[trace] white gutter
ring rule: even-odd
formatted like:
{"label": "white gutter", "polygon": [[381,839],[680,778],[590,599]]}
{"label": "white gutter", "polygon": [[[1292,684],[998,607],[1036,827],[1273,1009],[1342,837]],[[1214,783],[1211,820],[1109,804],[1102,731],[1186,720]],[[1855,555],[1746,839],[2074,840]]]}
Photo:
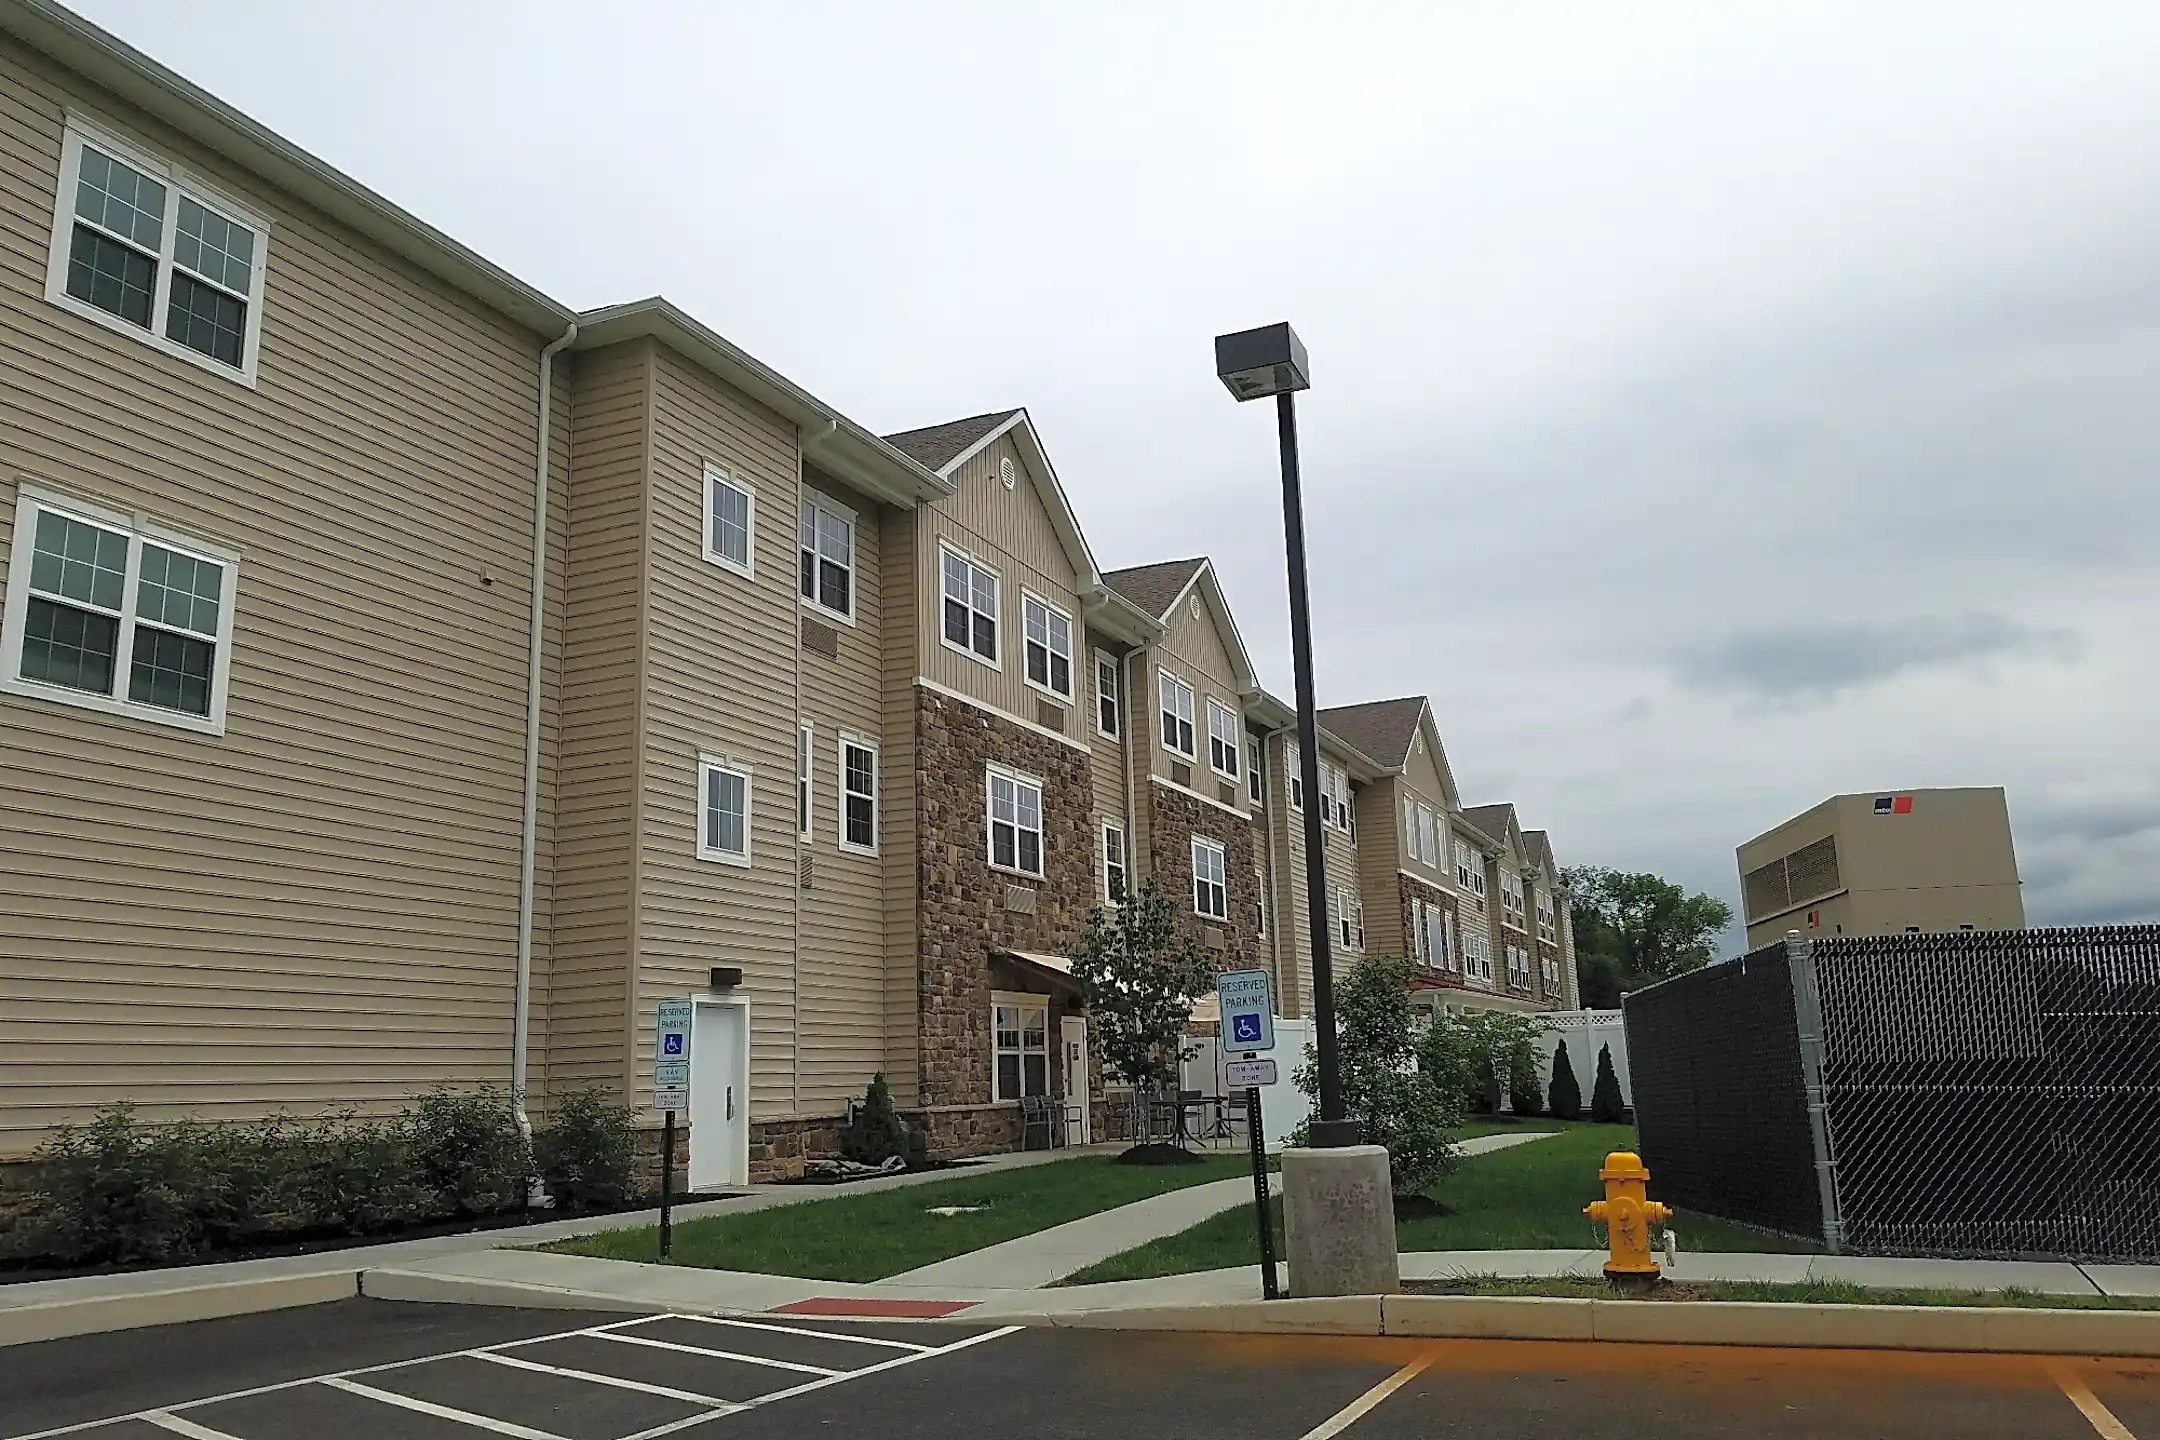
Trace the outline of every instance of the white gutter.
{"label": "white gutter", "polygon": [[[537,447],[527,679],[526,730],[515,987],[511,1098],[516,1124],[529,1145],[534,1131],[526,1107],[531,994],[538,778],[539,774],[548,510],[551,453],[550,434],[553,356],[576,340],[578,325],[572,321],[563,335],[542,350],[538,367]],[[538,1200],[539,1181],[534,1180],[529,1200]]]}

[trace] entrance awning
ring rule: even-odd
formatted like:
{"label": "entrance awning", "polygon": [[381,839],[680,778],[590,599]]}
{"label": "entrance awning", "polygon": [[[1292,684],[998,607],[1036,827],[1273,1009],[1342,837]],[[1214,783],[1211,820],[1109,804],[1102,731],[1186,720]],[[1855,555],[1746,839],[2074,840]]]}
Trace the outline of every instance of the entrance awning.
{"label": "entrance awning", "polygon": [[992,958],[1010,963],[1027,975],[1077,996],[1082,994],[1081,986],[1072,973],[1072,963],[1068,958],[1042,953],[995,948],[992,952]]}

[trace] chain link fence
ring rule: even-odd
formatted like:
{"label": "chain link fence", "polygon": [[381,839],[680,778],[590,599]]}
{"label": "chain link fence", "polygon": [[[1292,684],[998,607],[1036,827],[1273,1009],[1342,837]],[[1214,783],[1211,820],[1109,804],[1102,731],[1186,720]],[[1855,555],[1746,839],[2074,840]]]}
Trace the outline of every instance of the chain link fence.
{"label": "chain link fence", "polygon": [[1776,947],[1660,984],[1625,999],[1642,1143],[1663,1197],[1690,1209],[1818,1238],[1835,1250],[1909,1254],[2146,1259],[2160,1254],[2160,925],[1836,938]]}

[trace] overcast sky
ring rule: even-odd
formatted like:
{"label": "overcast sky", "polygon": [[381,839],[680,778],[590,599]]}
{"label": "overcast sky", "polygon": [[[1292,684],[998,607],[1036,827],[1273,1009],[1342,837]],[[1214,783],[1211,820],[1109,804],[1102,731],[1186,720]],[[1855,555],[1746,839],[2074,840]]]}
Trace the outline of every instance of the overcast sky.
{"label": "overcast sky", "polygon": [[583,308],[661,292],[825,399],[882,432],[1020,404],[1030,408],[1104,567],[1211,553],[1270,688],[1291,693],[1272,416],[1232,402],[1212,377],[1211,335],[1287,317],[1309,345],[1316,385],[1301,405],[1321,703],[1430,694],[1467,803],[1512,800],[1568,862],[1653,870],[1737,901],[1733,846],[1832,792],[1965,784],[2006,785],[2032,921],[2160,918],[2160,84],[2160,5],[1639,3],[904,5],[75,0],[98,22],[558,298]]}

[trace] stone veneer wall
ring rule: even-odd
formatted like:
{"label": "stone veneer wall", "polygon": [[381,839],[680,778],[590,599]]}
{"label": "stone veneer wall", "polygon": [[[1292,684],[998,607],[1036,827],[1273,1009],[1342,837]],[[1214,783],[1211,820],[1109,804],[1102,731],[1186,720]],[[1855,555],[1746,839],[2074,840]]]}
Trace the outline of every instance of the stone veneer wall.
{"label": "stone veneer wall", "polygon": [[[1414,902],[1421,900],[1430,906],[1437,906],[1452,916],[1459,953],[1462,921],[1453,895],[1412,876],[1398,872],[1398,904],[1401,926],[1406,937],[1414,937],[1416,923]],[[1446,987],[1462,988],[1464,979],[1461,957],[1458,953],[1450,956],[1448,966],[1428,971]],[[1414,958],[1416,953],[1414,940],[1405,953]]]}
{"label": "stone veneer wall", "polygon": [[[1540,1001],[1552,1008],[1564,1008],[1567,982],[1563,957],[1556,941],[1533,938],[1533,987]],[[1547,958],[1560,963],[1559,981],[1554,987],[1545,983],[1543,966]]]}
{"label": "stone veneer wall", "polygon": [[[1166,895],[1184,927],[1205,943],[1212,933],[1222,936],[1223,948],[1208,950],[1220,970],[1269,967],[1269,953],[1253,932],[1258,901],[1257,851],[1261,838],[1257,827],[1249,820],[1217,808],[1176,788],[1149,783],[1150,817],[1146,876]],[[1193,906],[1192,838],[1195,834],[1225,844],[1228,921],[1219,923],[1198,915]]]}
{"label": "stone veneer wall", "polygon": [[[928,1129],[933,1155],[954,1156],[1017,1148],[1022,1137],[1018,1104],[992,1102],[991,991],[1021,987],[994,982],[990,954],[999,949],[1068,955],[1097,900],[1096,837],[1088,753],[943,694],[917,687],[918,987],[922,1108],[916,1113]],[[986,767],[993,762],[1040,779],[1044,797],[1044,879],[993,870],[988,861]],[[1051,1091],[1063,1093],[1061,1019],[1079,1011],[1076,1000],[1053,994],[1048,1017]],[[1008,888],[1032,892],[1033,914],[1008,908]]]}

